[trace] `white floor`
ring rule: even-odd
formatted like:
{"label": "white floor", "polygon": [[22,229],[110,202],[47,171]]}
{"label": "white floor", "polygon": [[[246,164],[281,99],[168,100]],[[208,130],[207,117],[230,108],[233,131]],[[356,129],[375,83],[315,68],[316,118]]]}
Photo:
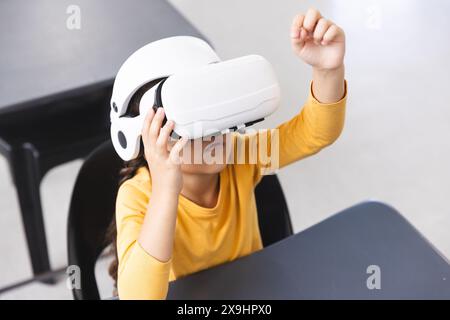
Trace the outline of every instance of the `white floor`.
{"label": "white floor", "polygon": [[[292,16],[315,5],[328,17],[342,26],[347,32],[348,48],[346,62],[349,87],[348,113],[345,131],[338,142],[318,155],[284,169],[280,173],[296,231],[302,230],[324,219],[335,212],[367,199],[378,199],[394,206],[449,259],[450,255],[450,206],[448,202],[450,187],[450,59],[450,20],[448,16],[450,5],[449,1],[397,0],[334,0],[309,1],[287,0],[170,0],[173,4],[209,38],[224,59],[251,53],[263,54],[274,64],[282,86],[283,96],[282,108],[263,125],[272,127],[294,115],[307,97],[310,69],[292,54],[289,42],[289,28]],[[0,253],[0,288],[30,276],[30,270],[17,202],[6,161],[0,159]],[[66,222],[68,203],[75,176],[81,162],[75,161],[50,171],[42,183],[42,194],[52,265],[61,267],[66,261]],[[47,299],[70,299],[71,295],[64,282],[56,286],[34,284],[0,295],[0,299],[30,298]],[[101,261],[97,269],[101,289],[104,296],[109,296],[111,284],[106,274],[106,261]]]}

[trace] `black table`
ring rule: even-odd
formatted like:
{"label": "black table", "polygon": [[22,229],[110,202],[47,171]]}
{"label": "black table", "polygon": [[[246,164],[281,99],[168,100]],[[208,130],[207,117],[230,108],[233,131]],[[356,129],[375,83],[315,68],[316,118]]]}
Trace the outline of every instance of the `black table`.
{"label": "black table", "polygon": [[[308,229],[253,254],[235,261],[182,278],[170,284],[168,299],[450,299],[450,266],[448,261],[410,224],[393,208],[377,202],[366,202],[343,211]],[[378,275],[380,282],[376,282],[373,277]],[[369,286],[373,289],[368,289],[367,283],[370,276]]]}
{"label": "black table", "polygon": [[[154,40],[175,35],[192,35],[202,37],[196,29],[165,0],[135,0],[131,1],[115,0],[46,0],[5,0],[0,2],[0,129],[0,153],[7,158],[20,203],[21,212],[34,274],[40,274],[50,269],[39,191],[40,183],[45,173],[52,167],[71,160],[84,157],[99,144],[109,137],[109,101],[113,79],[123,61],[138,48]],[[67,13],[67,7],[77,4],[81,12],[81,29],[69,30],[65,23],[72,13]]]}

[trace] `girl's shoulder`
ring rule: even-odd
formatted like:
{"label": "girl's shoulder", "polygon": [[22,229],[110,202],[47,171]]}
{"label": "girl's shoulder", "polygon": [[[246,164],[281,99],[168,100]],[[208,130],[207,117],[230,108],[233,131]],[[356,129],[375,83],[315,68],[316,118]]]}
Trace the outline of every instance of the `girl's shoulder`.
{"label": "girl's shoulder", "polygon": [[132,185],[139,188],[144,188],[148,189],[148,187],[151,187],[151,177],[149,171],[147,167],[143,166],[143,167],[138,168],[134,176],[125,181],[122,185]]}
{"label": "girl's shoulder", "polygon": [[148,168],[145,166],[141,166],[136,172],[135,176],[132,178],[130,179],[134,179],[137,182],[151,182],[151,177]]}
{"label": "girl's shoulder", "polygon": [[142,200],[148,199],[151,191],[151,180],[149,172],[146,167],[140,167],[136,172],[134,176],[128,179],[121,184],[118,191],[118,200],[122,199],[126,202],[133,200],[144,199]]}

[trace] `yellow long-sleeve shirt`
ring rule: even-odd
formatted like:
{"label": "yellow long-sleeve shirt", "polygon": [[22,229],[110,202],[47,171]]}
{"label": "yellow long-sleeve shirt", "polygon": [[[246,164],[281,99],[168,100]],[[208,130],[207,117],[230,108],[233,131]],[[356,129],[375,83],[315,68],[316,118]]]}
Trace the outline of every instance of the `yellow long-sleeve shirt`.
{"label": "yellow long-sleeve shirt", "polygon": [[[229,164],[220,174],[220,188],[217,205],[213,208],[204,208],[180,195],[179,200],[172,258],[167,262],[161,262],[147,253],[137,241],[151,197],[151,179],[148,169],[143,167],[138,170],[136,175],[122,184],[119,190],[116,203],[117,245],[119,262],[118,279],[119,299],[165,299],[168,291],[168,282],[191,273],[233,260],[261,249],[262,245],[258,224],[254,188],[261,178],[261,163],[255,164]],[[316,153],[336,140],[342,131],[345,115],[346,95],[337,103],[323,104],[316,100],[310,89],[310,95],[301,112],[293,118],[277,127],[279,138],[279,168]],[[237,135],[233,141],[247,141],[246,135]]]}

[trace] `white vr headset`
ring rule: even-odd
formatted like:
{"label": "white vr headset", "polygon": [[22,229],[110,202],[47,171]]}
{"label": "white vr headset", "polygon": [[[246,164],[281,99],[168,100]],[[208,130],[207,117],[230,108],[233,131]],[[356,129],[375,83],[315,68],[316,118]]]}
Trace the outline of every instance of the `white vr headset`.
{"label": "white vr headset", "polygon": [[[191,140],[215,134],[222,134],[242,129],[262,120],[277,109],[280,99],[280,88],[272,67],[268,61],[257,55],[250,55],[222,62],[213,49],[204,41],[198,38],[187,36],[177,36],[163,39],[150,43],[133,53],[122,65],[115,79],[111,101],[111,137],[115,150],[123,160],[128,161],[136,158],[140,151],[141,133],[145,117],[150,108],[163,107],[167,119],[175,122],[172,137],[185,136]],[[139,103],[139,115],[131,117],[127,114],[129,103],[136,91],[150,82],[156,83],[142,97]]]}

